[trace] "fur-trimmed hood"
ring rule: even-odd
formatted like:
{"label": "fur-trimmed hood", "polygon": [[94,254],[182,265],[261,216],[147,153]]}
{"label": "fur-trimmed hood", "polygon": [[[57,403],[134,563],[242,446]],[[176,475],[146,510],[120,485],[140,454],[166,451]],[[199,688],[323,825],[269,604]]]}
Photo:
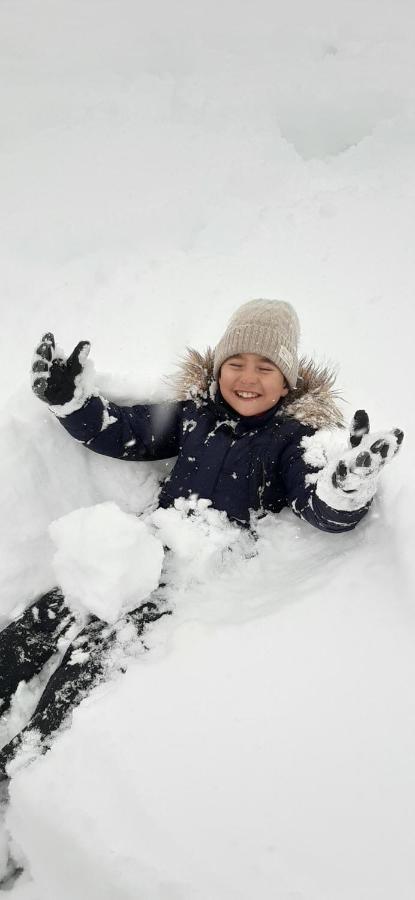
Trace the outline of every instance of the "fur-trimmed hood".
{"label": "fur-trimmed hood", "polygon": [[[344,422],[343,416],[337,404],[340,395],[333,388],[335,380],[335,372],[326,366],[320,366],[311,359],[304,357],[300,360],[297,387],[288,394],[281,403],[280,412],[314,428],[343,426]],[[182,400],[213,397],[217,388],[213,375],[214,351],[209,346],[203,355],[190,347],[179,362],[177,371],[169,381],[174,393],[175,399]]]}

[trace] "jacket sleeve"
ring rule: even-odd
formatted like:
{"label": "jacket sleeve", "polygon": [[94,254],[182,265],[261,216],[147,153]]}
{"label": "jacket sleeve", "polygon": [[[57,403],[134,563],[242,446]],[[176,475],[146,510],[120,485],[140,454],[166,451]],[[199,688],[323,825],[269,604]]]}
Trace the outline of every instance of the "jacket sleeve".
{"label": "jacket sleeve", "polygon": [[93,451],[111,457],[128,460],[155,460],[171,458],[178,455],[184,402],[169,402],[127,407],[117,405],[99,396],[93,396],[78,410],[58,418],[62,425],[70,435]]}
{"label": "jacket sleeve", "polygon": [[311,428],[303,428],[295,441],[289,444],[282,453],[280,459],[280,473],[284,484],[287,502],[298,517],[308,522],[321,530],[334,533],[352,530],[367,513],[370,503],[358,509],[336,509],[328,505],[317,496],[316,486],[319,470],[307,464],[304,459],[304,449],[301,444],[303,437],[315,433]]}

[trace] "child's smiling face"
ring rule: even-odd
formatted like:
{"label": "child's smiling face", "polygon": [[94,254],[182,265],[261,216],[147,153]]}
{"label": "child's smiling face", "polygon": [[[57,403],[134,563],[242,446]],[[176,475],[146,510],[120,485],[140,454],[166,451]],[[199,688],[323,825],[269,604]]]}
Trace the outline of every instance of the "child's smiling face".
{"label": "child's smiling face", "polygon": [[219,386],[223,398],[239,415],[248,416],[260,415],[271,408],[283,397],[287,395],[289,389],[286,385],[285,378],[277,366],[268,359],[253,353],[242,353],[229,358],[222,364],[219,376]]}

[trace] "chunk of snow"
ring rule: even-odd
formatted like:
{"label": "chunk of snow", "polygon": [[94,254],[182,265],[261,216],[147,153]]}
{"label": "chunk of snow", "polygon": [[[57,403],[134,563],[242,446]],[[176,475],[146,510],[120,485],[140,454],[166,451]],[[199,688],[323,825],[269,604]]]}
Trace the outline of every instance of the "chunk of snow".
{"label": "chunk of snow", "polygon": [[110,623],[114,622],[124,613],[134,608],[158,586],[164,553],[160,540],[152,535],[144,523],[132,515],[125,513],[114,502],[106,502],[87,508],[81,508],[51,523],[49,531],[56,548],[53,564],[57,580],[75,612],[90,613]]}
{"label": "chunk of snow", "polygon": [[117,418],[115,416],[111,416],[107,408],[104,407],[102,417],[102,421],[101,432],[107,429],[110,425],[115,423],[117,422]]}
{"label": "chunk of snow", "polygon": [[197,423],[195,420],[191,419],[192,420],[185,419],[183,422],[183,430],[184,434],[187,431],[192,432],[196,427]]}
{"label": "chunk of snow", "polygon": [[149,520],[154,525],[163,544],[174,551],[174,561],[169,560],[169,570],[176,562],[174,578],[183,581],[183,577],[188,581],[208,578],[221,567],[232,548],[239,544],[246,553],[246,545],[250,543],[250,537],[236,525],[230,522],[225,513],[211,508],[210,501],[193,495],[188,499],[181,498],[175,501],[174,508],[159,508],[150,514]]}

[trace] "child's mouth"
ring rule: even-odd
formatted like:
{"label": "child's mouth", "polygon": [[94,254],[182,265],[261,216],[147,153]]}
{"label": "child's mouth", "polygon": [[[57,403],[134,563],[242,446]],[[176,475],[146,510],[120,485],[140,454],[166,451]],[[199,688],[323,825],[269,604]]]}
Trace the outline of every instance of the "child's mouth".
{"label": "child's mouth", "polygon": [[240,399],[247,400],[253,400],[258,398],[262,395],[252,392],[242,391],[235,391],[236,396]]}

